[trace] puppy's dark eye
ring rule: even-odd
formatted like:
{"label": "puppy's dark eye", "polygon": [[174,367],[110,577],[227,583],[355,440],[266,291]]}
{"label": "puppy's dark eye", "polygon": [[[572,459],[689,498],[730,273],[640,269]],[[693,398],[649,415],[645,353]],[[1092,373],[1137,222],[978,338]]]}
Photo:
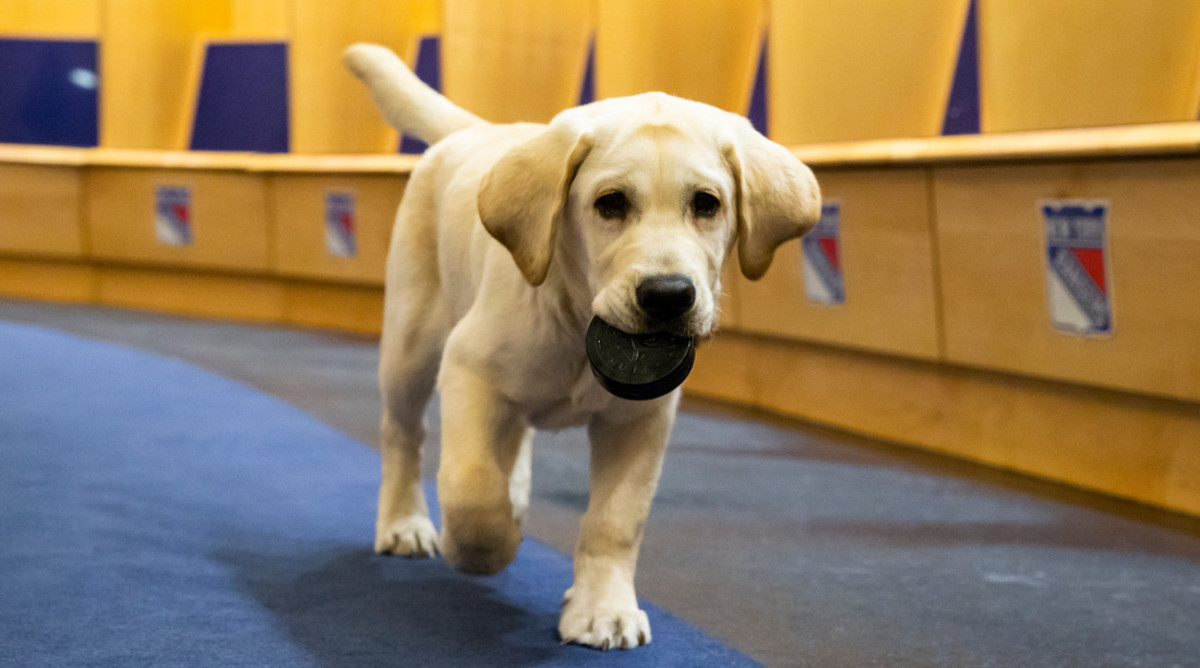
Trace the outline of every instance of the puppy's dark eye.
{"label": "puppy's dark eye", "polygon": [[720,202],[717,197],[707,192],[697,192],[693,198],[692,206],[696,217],[711,217],[715,216],[720,206]]}
{"label": "puppy's dark eye", "polygon": [[595,201],[594,205],[599,214],[604,218],[609,219],[623,219],[626,215],[628,211],[628,201],[623,193],[619,192],[611,192],[600,197]]}

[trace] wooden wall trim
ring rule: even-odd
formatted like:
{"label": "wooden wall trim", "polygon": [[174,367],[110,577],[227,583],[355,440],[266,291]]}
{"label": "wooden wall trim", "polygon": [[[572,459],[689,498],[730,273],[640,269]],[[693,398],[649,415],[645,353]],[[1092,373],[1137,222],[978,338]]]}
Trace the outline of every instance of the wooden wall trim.
{"label": "wooden wall trim", "polygon": [[1200,121],[1095,128],[946,136],[917,139],[893,139],[794,146],[793,151],[800,159],[813,166],[909,166],[923,164],[1095,159],[1127,157],[1197,155],[1200,151]]}
{"label": "wooden wall trim", "polygon": [[[813,166],[911,166],[929,164],[1094,159],[1154,156],[1186,156],[1200,154],[1200,122],[1189,121],[1113,127],[858,141],[800,145],[791,149],[800,159]],[[206,168],[268,171],[410,173],[420,156],[392,154],[299,155],[295,154],[265,155],[260,154],[119,149],[84,149],[0,144],[0,161],[44,164]]]}

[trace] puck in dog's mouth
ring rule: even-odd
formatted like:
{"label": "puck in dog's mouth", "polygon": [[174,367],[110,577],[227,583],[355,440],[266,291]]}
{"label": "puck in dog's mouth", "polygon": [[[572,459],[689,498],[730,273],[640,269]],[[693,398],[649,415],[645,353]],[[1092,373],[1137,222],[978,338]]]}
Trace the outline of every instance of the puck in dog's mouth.
{"label": "puck in dog's mouth", "polygon": [[695,353],[694,338],[666,333],[630,334],[613,327],[598,317],[593,317],[586,334],[586,351],[593,373],[604,388],[617,397],[632,400],[649,400],[665,395],[680,385],[692,369]]}

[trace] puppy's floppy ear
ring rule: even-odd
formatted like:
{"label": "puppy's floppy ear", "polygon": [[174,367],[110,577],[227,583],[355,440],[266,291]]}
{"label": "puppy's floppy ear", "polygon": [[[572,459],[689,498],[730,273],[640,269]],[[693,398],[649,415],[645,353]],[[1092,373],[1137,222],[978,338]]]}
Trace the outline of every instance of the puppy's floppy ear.
{"label": "puppy's floppy ear", "polygon": [[540,285],[547,276],[557,236],[558,220],[562,215],[570,186],[579,167],[592,145],[590,136],[564,123],[553,123],[544,131],[511,150],[498,161],[483,178],[477,200],[478,211],[485,229],[508,250],[527,281],[534,286]]}
{"label": "puppy's floppy ear", "polygon": [[769,268],[776,248],[785,241],[801,236],[811,229],[820,217],[821,195],[812,171],[785,148],[761,135],[744,119],[738,118],[734,141],[726,147],[725,152],[737,189],[737,216],[738,258],[742,273],[751,280],[758,280]]}

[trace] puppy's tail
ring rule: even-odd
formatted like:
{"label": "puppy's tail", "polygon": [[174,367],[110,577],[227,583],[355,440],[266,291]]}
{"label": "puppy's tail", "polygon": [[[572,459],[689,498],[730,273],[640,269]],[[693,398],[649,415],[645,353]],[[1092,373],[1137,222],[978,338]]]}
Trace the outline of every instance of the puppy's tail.
{"label": "puppy's tail", "polygon": [[450,134],[483,121],[469,112],[459,107],[421,81],[390,49],[378,45],[359,43],[347,48],[343,55],[343,62],[350,71],[365,83],[385,119],[390,125],[403,133],[416,137],[431,145]]}

